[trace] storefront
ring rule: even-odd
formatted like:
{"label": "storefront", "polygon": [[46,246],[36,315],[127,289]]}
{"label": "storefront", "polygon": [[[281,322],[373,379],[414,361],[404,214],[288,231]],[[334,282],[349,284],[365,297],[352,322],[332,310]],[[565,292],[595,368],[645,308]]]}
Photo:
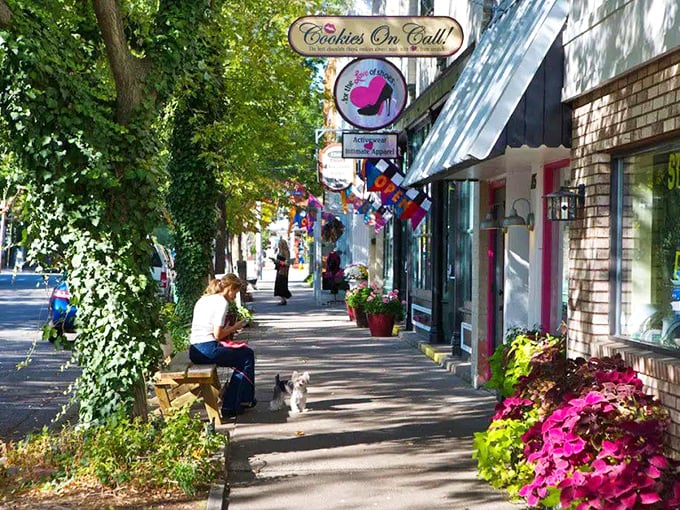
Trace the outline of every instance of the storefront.
{"label": "storefront", "polygon": [[[441,339],[451,344],[453,352],[470,358],[472,368],[471,379],[476,387],[488,378],[488,357],[504,341],[507,330],[516,327],[530,328],[539,325],[544,318],[556,327],[561,298],[544,291],[545,286],[562,279],[563,265],[552,263],[562,244],[563,228],[545,219],[543,195],[552,191],[560,184],[560,174],[569,161],[571,111],[561,100],[564,56],[561,37],[569,3],[564,0],[517,1],[497,14],[479,40],[408,170],[404,184],[411,186],[430,186],[433,199],[432,222],[415,234],[413,255],[420,257],[416,262],[430,267],[422,276],[422,284],[430,287],[431,307],[414,308],[414,323],[422,317],[429,317],[430,339],[433,330],[442,332]],[[430,238],[431,252],[423,255],[419,243],[425,246]],[[419,293],[413,288],[414,303]]]}
{"label": "storefront", "polygon": [[[657,395],[671,414],[670,444],[676,457],[680,457],[680,330],[678,318],[680,307],[680,231],[676,223],[680,212],[680,100],[680,19],[662,14],[677,7],[676,2],[663,0],[654,4],[666,23],[650,26],[648,9],[639,9],[649,2],[635,2],[619,8],[609,5],[571,13],[565,41],[566,62],[565,99],[572,101],[574,131],[570,186],[585,185],[585,204],[577,220],[569,224],[570,249],[569,306],[569,356],[599,356],[619,354],[639,373],[648,390]],[[626,26],[626,41],[636,51],[624,51],[604,35]],[[590,72],[584,75],[580,70],[590,61]],[[595,62],[589,57],[594,54],[603,56]]]}

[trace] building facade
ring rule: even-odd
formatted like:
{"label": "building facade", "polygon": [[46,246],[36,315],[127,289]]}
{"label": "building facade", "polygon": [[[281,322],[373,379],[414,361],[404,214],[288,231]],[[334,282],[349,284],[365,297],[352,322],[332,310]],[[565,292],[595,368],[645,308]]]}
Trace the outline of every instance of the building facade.
{"label": "building facade", "polygon": [[604,2],[587,6],[572,6],[565,36],[566,70],[564,97],[573,107],[573,145],[570,177],[573,186],[585,184],[586,196],[582,216],[570,226],[569,291],[569,351],[571,356],[601,356],[619,353],[640,375],[648,390],[656,394],[671,413],[670,442],[676,456],[680,457],[680,238],[676,224],[680,213],[680,193],[678,175],[680,148],[680,15],[676,1],[668,0],[654,2],[639,0],[634,2]]}

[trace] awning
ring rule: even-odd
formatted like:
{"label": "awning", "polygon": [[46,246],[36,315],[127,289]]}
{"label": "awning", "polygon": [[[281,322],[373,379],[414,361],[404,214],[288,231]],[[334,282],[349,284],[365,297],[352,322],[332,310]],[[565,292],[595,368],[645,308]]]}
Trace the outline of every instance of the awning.
{"label": "awning", "polygon": [[403,185],[410,186],[431,180],[437,174],[457,166],[483,160],[487,158],[548,52],[560,33],[566,21],[570,0],[517,0],[500,5],[508,9],[499,15],[482,35],[476,47],[406,176]]}

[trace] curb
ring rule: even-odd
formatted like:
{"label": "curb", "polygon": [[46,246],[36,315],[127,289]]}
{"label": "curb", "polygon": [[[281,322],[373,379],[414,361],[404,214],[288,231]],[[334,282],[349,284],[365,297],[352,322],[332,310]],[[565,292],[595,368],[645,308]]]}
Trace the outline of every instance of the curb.
{"label": "curb", "polygon": [[223,452],[223,467],[224,483],[214,483],[211,485],[205,510],[227,510],[229,505],[228,467],[228,463],[230,447],[230,435],[228,431],[216,433],[224,433],[228,439]]}
{"label": "curb", "polygon": [[448,372],[453,374],[468,382],[471,382],[471,362],[451,355],[451,346],[446,344],[431,344],[425,341],[414,331],[400,331],[399,338],[413,347],[419,350],[434,362]]}

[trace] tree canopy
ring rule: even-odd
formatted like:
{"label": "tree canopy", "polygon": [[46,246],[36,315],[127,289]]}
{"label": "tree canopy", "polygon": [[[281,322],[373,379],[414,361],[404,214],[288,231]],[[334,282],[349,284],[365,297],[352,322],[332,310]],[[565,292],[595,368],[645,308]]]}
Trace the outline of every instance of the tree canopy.
{"label": "tree canopy", "polygon": [[[197,104],[214,109],[209,122],[196,122],[192,137],[202,163],[195,171],[210,169],[229,197],[231,228],[246,228],[253,200],[276,199],[278,182],[314,168],[308,129],[316,124],[315,92],[304,85],[314,64],[294,57],[285,40],[285,29],[293,18],[323,7],[322,3],[299,0],[260,2],[230,2],[214,0],[92,0],[91,4],[75,0],[0,0],[0,113],[3,144],[16,156],[24,188],[30,258],[37,259],[60,253],[78,309],[78,333],[73,355],[83,370],[75,388],[82,424],[100,420],[123,408],[144,414],[144,383],[158,363],[162,334],[155,284],[149,275],[150,232],[160,223],[169,137],[167,120],[188,97],[200,98]],[[195,110],[187,122],[194,123]]]}

